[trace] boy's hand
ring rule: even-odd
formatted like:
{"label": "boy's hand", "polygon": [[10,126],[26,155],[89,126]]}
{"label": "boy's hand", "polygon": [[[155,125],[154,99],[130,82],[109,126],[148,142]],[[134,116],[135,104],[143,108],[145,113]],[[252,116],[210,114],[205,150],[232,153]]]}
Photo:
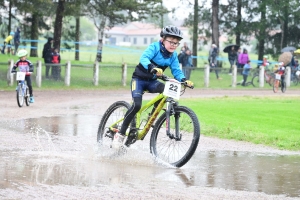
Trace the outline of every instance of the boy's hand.
{"label": "boy's hand", "polygon": [[188,80],[186,80],[185,83],[190,87],[192,87],[194,85],[192,81]]}
{"label": "boy's hand", "polygon": [[163,74],[163,70],[160,68],[153,68],[152,72],[158,76],[162,76]]}

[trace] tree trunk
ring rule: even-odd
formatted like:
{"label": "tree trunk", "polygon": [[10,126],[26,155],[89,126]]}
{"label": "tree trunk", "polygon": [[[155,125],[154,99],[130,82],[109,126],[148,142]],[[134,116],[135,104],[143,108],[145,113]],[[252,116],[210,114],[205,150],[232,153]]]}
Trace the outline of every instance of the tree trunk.
{"label": "tree trunk", "polygon": [[[192,50],[193,56],[197,56],[198,48],[197,50],[198,38],[198,0],[195,0],[194,3],[194,14],[193,31],[193,43]],[[193,58],[193,66],[196,67],[197,67],[197,58]]]}
{"label": "tree trunk", "polygon": [[100,26],[98,28],[98,41],[97,52],[96,61],[101,62],[102,62],[102,51],[103,45],[104,31],[106,23],[106,17],[102,15],[101,18]]}
{"label": "tree trunk", "polygon": [[261,13],[261,22],[258,38],[258,60],[263,60],[264,50],[265,39],[266,33],[266,6],[263,2],[262,4]]}
{"label": "tree trunk", "polygon": [[240,46],[241,44],[241,34],[242,18],[241,10],[242,8],[242,0],[237,0],[237,23],[236,28],[237,26],[236,33],[236,44]]}
{"label": "tree trunk", "polygon": [[217,45],[219,48],[219,20],[218,16],[219,8],[219,0],[213,0],[212,5],[212,43]]}
{"label": "tree trunk", "polygon": [[79,60],[79,49],[80,33],[80,17],[76,17],[76,28],[75,39],[76,43],[75,44],[75,60]]}
{"label": "tree trunk", "polygon": [[64,9],[65,4],[65,0],[59,0],[58,5],[56,11],[56,17],[54,27],[54,48],[56,48],[60,49],[62,27],[62,22],[64,14],[65,7]]}
{"label": "tree trunk", "polygon": [[10,0],[9,5],[9,10],[8,25],[8,35],[11,31],[11,24],[12,12],[11,14],[12,8],[12,1]]}
{"label": "tree trunk", "polygon": [[33,13],[32,16],[32,20],[31,29],[30,38],[32,38],[31,45],[32,48],[30,50],[30,56],[33,57],[38,57],[38,41],[37,43],[38,39],[38,26],[39,14],[37,13]]}

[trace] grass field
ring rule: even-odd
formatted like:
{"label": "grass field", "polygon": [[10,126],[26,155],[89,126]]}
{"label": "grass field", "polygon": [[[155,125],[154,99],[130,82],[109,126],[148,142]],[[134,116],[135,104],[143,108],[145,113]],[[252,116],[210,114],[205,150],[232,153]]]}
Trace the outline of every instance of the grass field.
{"label": "grass field", "polygon": [[251,142],[257,144],[263,144],[281,149],[296,150],[300,150],[300,108],[300,97],[256,97],[247,96],[243,97],[200,98],[187,100],[182,100],[179,104],[189,106],[197,115],[201,123],[201,133],[208,136],[212,136],[221,138],[232,139]]}

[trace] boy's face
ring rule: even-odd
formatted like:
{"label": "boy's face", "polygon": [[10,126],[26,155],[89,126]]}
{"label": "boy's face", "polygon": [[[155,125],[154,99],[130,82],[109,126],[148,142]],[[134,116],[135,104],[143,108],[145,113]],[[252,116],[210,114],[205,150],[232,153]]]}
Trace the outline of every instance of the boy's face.
{"label": "boy's face", "polygon": [[20,60],[24,61],[25,59],[26,61],[26,56],[22,56],[24,57],[20,57]]}
{"label": "boy's face", "polygon": [[178,39],[174,37],[167,37],[163,39],[163,43],[165,47],[170,53],[174,52],[179,45],[180,44]]}

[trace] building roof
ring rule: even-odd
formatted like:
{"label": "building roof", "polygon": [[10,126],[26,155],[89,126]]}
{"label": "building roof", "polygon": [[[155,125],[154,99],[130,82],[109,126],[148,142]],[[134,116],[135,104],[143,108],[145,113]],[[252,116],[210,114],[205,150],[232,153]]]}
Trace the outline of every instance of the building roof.
{"label": "building roof", "polygon": [[129,35],[127,36],[134,35],[157,35],[160,33],[161,29],[157,27],[153,24],[137,22],[132,22],[128,24],[127,24],[124,26],[116,26],[111,29],[108,31],[107,32],[108,34],[123,35]]}

